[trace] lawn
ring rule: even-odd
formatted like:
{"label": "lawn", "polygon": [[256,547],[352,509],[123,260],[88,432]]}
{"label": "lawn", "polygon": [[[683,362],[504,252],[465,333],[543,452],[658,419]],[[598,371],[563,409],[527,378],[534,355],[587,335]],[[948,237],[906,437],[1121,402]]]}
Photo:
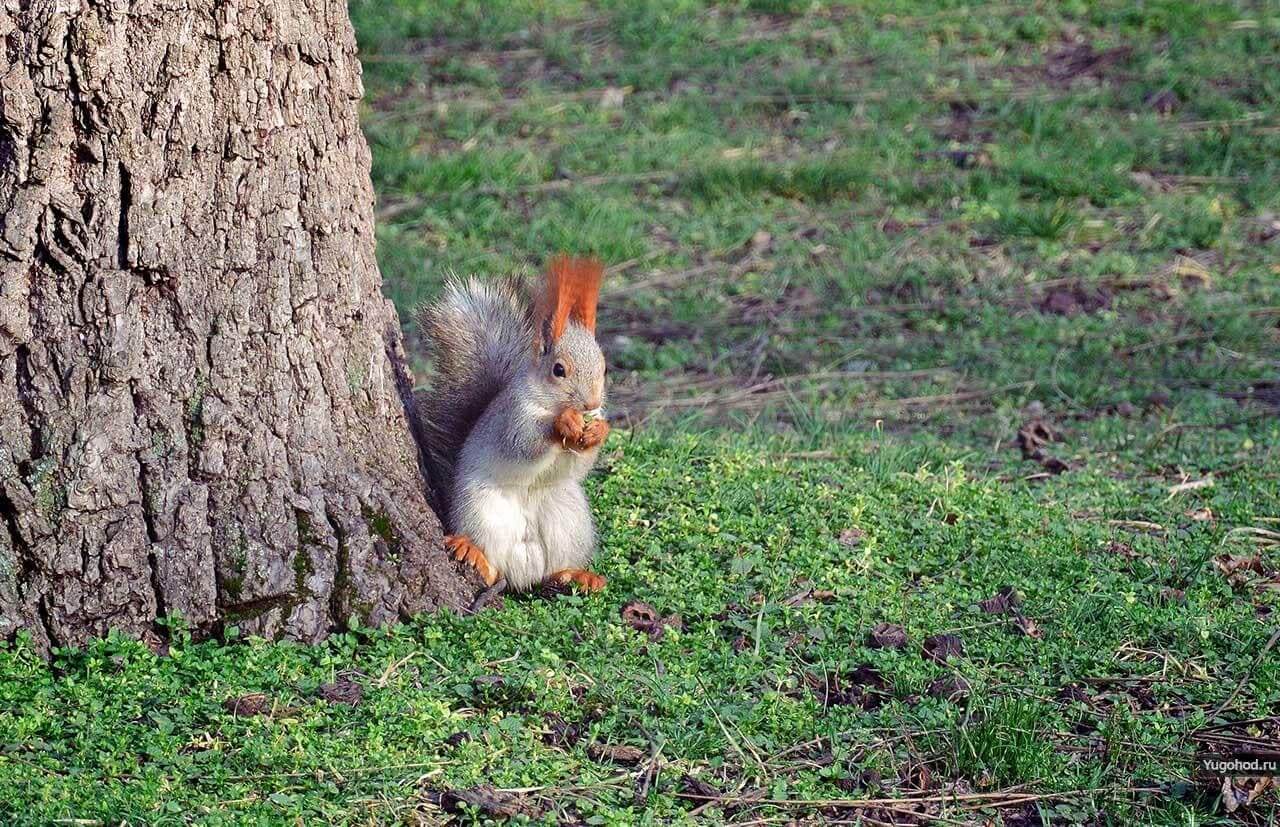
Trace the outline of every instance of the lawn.
{"label": "lawn", "polygon": [[[1275,790],[1193,774],[1193,753],[1280,743],[1280,116],[1280,10],[1266,2],[1028,3],[964,7],[952,2],[444,2],[352,0],[365,73],[382,273],[403,318],[451,272],[535,271],[552,251],[597,253],[610,265],[600,317],[616,426],[589,487],[600,532],[605,593],[509,595],[472,616],[424,617],[391,629],[353,628],[313,647],[257,640],[191,641],[178,622],[166,656],[121,639],[57,655],[52,672],[22,641],[0,649],[0,819],[6,823],[431,823],[511,818],[550,823],[1004,823],[1198,824],[1277,817]],[[410,323],[405,329],[424,384],[432,374]]]}

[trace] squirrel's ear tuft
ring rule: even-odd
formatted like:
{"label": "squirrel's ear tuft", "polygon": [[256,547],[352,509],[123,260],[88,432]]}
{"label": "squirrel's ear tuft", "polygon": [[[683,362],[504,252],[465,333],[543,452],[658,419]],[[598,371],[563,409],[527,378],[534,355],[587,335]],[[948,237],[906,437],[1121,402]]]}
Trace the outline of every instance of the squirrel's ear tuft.
{"label": "squirrel's ear tuft", "polygon": [[604,268],[602,262],[594,258],[574,258],[559,254],[548,264],[547,281],[540,314],[544,334],[548,334],[551,341],[559,340],[569,319],[575,320],[594,333],[596,322],[596,310]]}

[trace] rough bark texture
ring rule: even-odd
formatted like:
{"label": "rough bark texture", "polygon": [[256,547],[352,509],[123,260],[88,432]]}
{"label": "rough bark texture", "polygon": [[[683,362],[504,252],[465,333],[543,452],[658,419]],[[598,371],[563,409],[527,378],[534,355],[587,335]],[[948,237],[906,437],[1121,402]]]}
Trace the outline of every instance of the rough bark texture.
{"label": "rough bark texture", "polygon": [[178,614],[198,629],[236,621],[245,632],[315,641],[353,614],[372,624],[469,601],[476,589],[441,550],[439,523],[428,505],[402,398],[408,387],[395,309],[382,298],[376,264],[368,150],[358,127],[360,72],[345,3],[333,0],[4,0],[0,21],[0,515],[0,636],[28,628],[40,646],[78,645],[113,628],[146,637],[159,617]]}

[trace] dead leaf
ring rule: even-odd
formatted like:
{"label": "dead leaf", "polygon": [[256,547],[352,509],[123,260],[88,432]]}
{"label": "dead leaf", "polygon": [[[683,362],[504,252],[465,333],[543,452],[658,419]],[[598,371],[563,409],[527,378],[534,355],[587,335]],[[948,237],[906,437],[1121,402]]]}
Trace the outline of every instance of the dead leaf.
{"label": "dead leaf", "polygon": [[682,793],[692,798],[711,800],[717,798],[719,794],[717,789],[705,781],[689,774],[684,774],[681,779],[681,789]]}
{"label": "dead leaf", "polygon": [[546,717],[547,732],[542,735],[543,742],[553,746],[572,747],[582,738],[581,726],[569,722],[557,713],[550,713]]}
{"label": "dead leaf", "polygon": [[833,590],[809,588],[790,596],[783,601],[783,605],[792,607],[813,605],[819,603],[829,602],[835,598],[836,594]]}
{"label": "dead leaf", "polygon": [[926,760],[913,760],[908,761],[899,771],[899,783],[906,786],[906,788],[918,792],[931,791],[936,788],[933,783],[933,771]]}
{"label": "dead leaf", "polygon": [[847,548],[853,548],[861,544],[865,536],[865,532],[856,527],[849,527],[841,531],[839,538],[839,543]]}
{"label": "dead leaf", "polygon": [[1003,614],[1017,607],[1020,602],[1016,593],[1011,586],[1003,586],[992,597],[979,601],[979,606],[984,613],[993,614]]}
{"label": "dead leaf", "polygon": [[870,648],[901,649],[906,646],[908,639],[905,629],[901,625],[883,622],[877,624],[868,635],[867,644]]}
{"label": "dead leaf", "polygon": [[1040,463],[1045,470],[1055,474],[1069,470],[1069,465],[1060,459],[1051,456],[1044,450],[1046,445],[1062,440],[1062,434],[1050,423],[1038,416],[1024,422],[1017,434],[1017,443],[1024,459],[1031,459]]}
{"label": "dead leaf", "polygon": [[1040,639],[1043,635],[1034,620],[1019,612],[1015,615],[1014,622],[1015,628],[1023,634],[1034,639]]}
{"label": "dead leaf", "polygon": [[476,810],[485,815],[496,818],[513,818],[522,816],[530,818],[539,818],[542,814],[541,808],[533,801],[520,794],[499,790],[491,785],[484,784],[460,790],[448,790],[435,793],[429,797],[437,806],[449,812],[457,813],[464,812],[469,808]]}
{"label": "dead leaf", "polygon": [[1145,100],[1146,105],[1159,114],[1166,115],[1173,113],[1181,106],[1181,100],[1177,93],[1170,89],[1164,89],[1148,95]]}
{"label": "dead leaf", "polygon": [[1109,308],[1112,302],[1112,294],[1104,287],[1077,282],[1078,283],[1052,288],[1040,301],[1038,308],[1042,313],[1068,317],[1084,314],[1090,314]]}
{"label": "dead leaf", "polygon": [[1203,479],[1186,481],[1169,487],[1168,492],[1170,497],[1189,491],[1193,491],[1211,487],[1215,484],[1212,475]]}
{"label": "dead leaf", "polygon": [[886,218],[880,225],[880,231],[886,235],[893,236],[899,235],[907,229],[907,225],[893,218]]}
{"label": "dead leaf", "polygon": [[1101,77],[1107,69],[1127,59],[1132,54],[1133,46],[1123,45],[1099,51],[1094,49],[1092,44],[1086,42],[1065,47],[1050,56],[1045,71],[1049,79],[1062,83],[1068,83],[1080,77],[1086,76]]}
{"label": "dead leaf", "polygon": [[1066,462],[1054,456],[1046,455],[1038,459],[1041,467],[1051,474],[1060,474],[1070,469],[1071,466]]}
{"label": "dead leaf", "polygon": [[1241,571],[1248,571],[1263,574],[1264,568],[1260,555],[1256,554],[1250,555],[1237,555],[1223,554],[1215,557],[1215,563],[1221,572],[1228,575]]}
{"label": "dead leaf", "polygon": [[667,626],[679,630],[683,628],[682,620],[679,615],[672,614],[664,618],[650,605],[641,601],[631,601],[621,607],[621,614],[623,622],[635,629],[646,633],[653,640],[661,639]]}
{"label": "dead leaf", "polygon": [[659,615],[650,605],[641,601],[632,601],[625,604],[621,609],[621,615],[624,622],[636,629],[646,631],[654,624],[659,622]]}
{"label": "dead leaf", "polygon": [[1145,711],[1150,711],[1155,709],[1159,706],[1159,702],[1154,692],[1150,686],[1142,683],[1134,683],[1125,688],[1126,692],[1136,705],[1138,709]]}
{"label": "dead leaf", "polygon": [[342,704],[354,706],[360,702],[363,696],[363,687],[345,675],[339,675],[334,682],[321,685],[317,691],[318,696],[332,704]]}
{"label": "dead leaf", "polygon": [[646,750],[633,746],[595,742],[588,746],[587,752],[592,759],[598,761],[609,761],[622,764],[636,764],[645,759],[649,754]]}
{"label": "dead leaf", "polygon": [[927,695],[954,703],[967,697],[970,691],[970,685],[967,680],[958,675],[940,677],[932,681],[926,688]]}
{"label": "dead leaf", "polygon": [[1260,554],[1246,555],[1233,555],[1223,553],[1214,558],[1215,567],[1227,580],[1232,586],[1240,586],[1252,579],[1250,575],[1265,575],[1265,570]]}
{"label": "dead leaf", "polygon": [[235,717],[249,717],[259,715],[268,711],[271,704],[270,698],[264,693],[256,692],[227,699],[222,706]]}
{"label": "dead leaf", "polygon": [[1206,507],[1188,510],[1183,514],[1194,521],[1203,522],[1213,522],[1215,518],[1212,509]]}
{"label": "dead leaf", "polygon": [[938,634],[925,639],[923,646],[923,656],[928,659],[940,664],[946,662],[953,657],[962,657],[964,653],[964,644],[960,637],[953,634]]}
{"label": "dead leaf", "polygon": [[1109,553],[1122,556],[1127,559],[1134,559],[1138,556],[1132,546],[1126,543],[1118,541],[1110,541],[1106,549]]}
{"label": "dead leaf", "polygon": [[139,638],[156,657],[167,657],[169,653],[170,649],[168,642],[162,638],[153,629],[145,629]]}
{"label": "dead leaf", "polygon": [[1225,810],[1229,813],[1233,813],[1242,808],[1250,806],[1276,785],[1276,777],[1271,776],[1256,777],[1223,777],[1222,798]]}
{"label": "dead leaf", "polygon": [[1222,799],[1224,808],[1227,813],[1233,813],[1239,809],[1244,801],[1247,797],[1247,793],[1237,790],[1235,786],[1234,779],[1230,777],[1224,777],[1222,787]]}
{"label": "dead leaf", "polygon": [[887,698],[888,683],[874,666],[863,664],[849,672],[841,674],[825,674],[820,676],[810,673],[805,676],[819,702],[825,707],[834,706],[857,706],[867,710],[875,709],[882,705]]}
{"label": "dead leaf", "polygon": [[1024,422],[1017,434],[1017,443],[1025,457],[1048,444],[1061,440],[1061,432],[1049,422],[1036,416]]}

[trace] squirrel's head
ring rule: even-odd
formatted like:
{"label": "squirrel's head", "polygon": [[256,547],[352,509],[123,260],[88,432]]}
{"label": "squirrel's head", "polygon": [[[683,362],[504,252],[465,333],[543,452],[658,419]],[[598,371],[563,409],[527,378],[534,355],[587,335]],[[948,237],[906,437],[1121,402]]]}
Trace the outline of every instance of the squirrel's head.
{"label": "squirrel's head", "polygon": [[538,334],[536,372],[557,403],[570,405],[583,411],[596,411],[604,406],[605,359],[595,337],[596,308],[603,271],[603,264],[595,259],[580,259],[558,256],[549,263],[546,283],[537,310]]}

